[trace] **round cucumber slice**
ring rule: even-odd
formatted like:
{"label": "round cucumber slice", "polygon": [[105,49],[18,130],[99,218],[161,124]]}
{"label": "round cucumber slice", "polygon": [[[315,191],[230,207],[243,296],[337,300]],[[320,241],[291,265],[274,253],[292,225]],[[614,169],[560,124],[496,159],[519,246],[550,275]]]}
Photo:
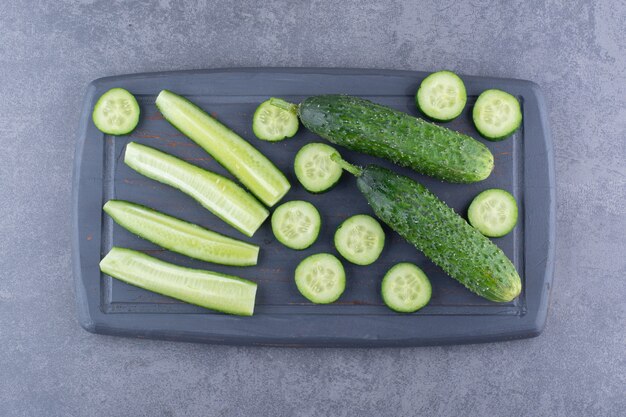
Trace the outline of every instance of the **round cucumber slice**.
{"label": "round cucumber slice", "polygon": [[494,141],[502,140],[514,133],[520,126],[522,121],[522,114],[519,101],[509,93],[496,89],[490,89],[481,93],[476,102],[473,109],[473,120],[476,127],[480,134],[487,139]]}
{"label": "round cucumber slice", "polygon": [[477,195],[472,202],[468,210],[468,218],[471,225],[484,235],[490,237],[501,237],[509,233],[516,226],[518,215],[518,208],[514,197],[507,191],[500,189],[488,189]]}
{"label": "round cucumber slice", "polygon": [[432,287],[425,273],[418,267],[410,263],[399,263],[394,266],[387,272],[382,281],[381,292],[384,303],[393,310],[398,312],[409,313],[417,311],[426,305],[430,300],[432,292]]}
{"label": "round cucumber slice", "polygon": [[330,159],[331,155],[338,152],[332,147],[328,145],[320,143],[311,143],[302,147],[296,155],[294,163],[294,169],[296,177],[306,190],[313,193],[321,193],[333,187],[340,179],[343,171],[339,164]]}
{"label": "round cucumber slice", "polygon": [[295,200],[280,205],[274,212],[271,219],[272,229],[275,236],[282,244],[292,249],[301,250],[305,249],[312,245],[318,237],[321,225],[321,218],[317,209],[309,202],[299,200]]}
{"label": "round cucumber slice", "polygon": [[381,226],[375,219],[368,215],[360,214],[351,217],[345,220],[338,228],[334,236],[334,243],[336,248],[343,257],[352,263],[359,265],[367,265],[371,264],[377,260],[383,250],[385,239],[385,234]]}
{"label": "round cucumber slice", "polygon": [[424,79],[421,84],[416,95],[416,102],[420,110],[427,116],[435,120],[444,122],[452,120],[460,115],[464,108],[467,100],[467,95],[465,86],[461,78],[451,71],[440,71],[431,74]]}
{"label": "round cucumber slice", "polygon": [[286,138],[293,137],[297,132],[299,125],[298,117],[294,112],[280,108],[270,103],[271,99],[269,99],[259,105],[254,113],[252,126],[254,134],[261,140],[270,141],[280,141]]}
{"label": "round cucumber slice", "polygon": [[295,282],[300,293],[311,302],[319,304],[326,304],[331,303],[337,300],[345,290],[345,271],[341,262],[336,257],[331,254],[325,253],[319,253],[308,257],[301,261],[295,271]]}
{"label": "round cucumber slice", "polygon": [[134,96],[126,90],[121,88],[113,88],[104,93],[95,104],[92,116],[93,121],[96,127],[105,134],[114,135],[126,135],[133,131],[137,125],[139,120],[140,110],[138,103]]}

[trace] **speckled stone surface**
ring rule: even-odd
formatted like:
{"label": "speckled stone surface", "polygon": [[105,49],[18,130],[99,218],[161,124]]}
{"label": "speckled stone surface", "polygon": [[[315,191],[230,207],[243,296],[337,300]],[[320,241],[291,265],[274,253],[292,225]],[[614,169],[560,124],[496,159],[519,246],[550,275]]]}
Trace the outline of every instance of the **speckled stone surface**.
{"label": "speckled stone surface", "polygon": [[[0,2],[0,243],[0,416],[416,416],[625,416],[626,410],[626,5],[624,1],[405,1],[226,1],[110,1],[102,2],[61,0],[53,2]],[[433,70],[447,68],[469,74],[530,79],[541,85],[547,99],[555,149],[558,209],[556,271],[547,326],[540,338],[485,345],[373,350],[253,348],[200,345],[107,337],[87,333],[76,324],[70,262],[70,191],[75,132],[86,83],[101,76],[136,72],[238,66],[327,66]]]}

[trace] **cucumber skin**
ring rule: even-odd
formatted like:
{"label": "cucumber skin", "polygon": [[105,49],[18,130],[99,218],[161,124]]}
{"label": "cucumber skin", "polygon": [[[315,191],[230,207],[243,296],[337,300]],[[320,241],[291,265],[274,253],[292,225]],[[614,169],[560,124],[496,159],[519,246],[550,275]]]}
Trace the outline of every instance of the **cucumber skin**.
{"label": "cucumber skin", "polygon": [[370,165],[365,168],[357,180],[357,185],[378,217],[439,266],[448,274],[475,293],[489,300],[497,302],[508,302],[516,298],[521,290],[521,280],[514,266],[501,249],[471,226],[459,215],[422,185],[407,177],[396,174],[389,170],[380,166]]}
{"label": "cucumber skin", "polygon": [[478,141],[468,136],[361,98],[343,95],[323,95],[306,98],[298,107],[299,118],[306,128],[333,143],[360,152],[387,159],[397,164],[411,168],[417,172],[451,182],[460,183],[471,183],[486,179],[490,174],[494,165],[494,158],[488,148]]}

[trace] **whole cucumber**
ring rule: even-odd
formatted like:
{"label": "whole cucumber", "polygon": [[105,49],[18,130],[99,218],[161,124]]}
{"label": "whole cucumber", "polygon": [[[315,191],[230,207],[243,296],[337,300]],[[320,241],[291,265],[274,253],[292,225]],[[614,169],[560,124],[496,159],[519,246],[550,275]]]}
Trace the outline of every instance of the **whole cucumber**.
{"label": "whole cucumber", "polygon": [[336,155],[332,157],[347,170],[357,176],[357,185],[378,217],[423,253],[448,274],[475,293],[491,301],[506,302],[513,300],[521,293],[521,280],[514,266],[501,249],[470,225],[451,208],[433,194],[424,186],[407,177],[400,175],[380,166],[370,165],[362,169],[351,165],[342,160]]}
{"label": "whole cucumber", "polygon": [[480,142],[468,136],[361,98],[344,95],[322,95],[306,98],[298,107],[298,114],[304,126],[311,131],[333,143],[356,151],[387,159],[400,165],[408,167],[420,173],[455,183],[470,183],[483,180],[489,176],[494,166],[494,158],[488,148]]}

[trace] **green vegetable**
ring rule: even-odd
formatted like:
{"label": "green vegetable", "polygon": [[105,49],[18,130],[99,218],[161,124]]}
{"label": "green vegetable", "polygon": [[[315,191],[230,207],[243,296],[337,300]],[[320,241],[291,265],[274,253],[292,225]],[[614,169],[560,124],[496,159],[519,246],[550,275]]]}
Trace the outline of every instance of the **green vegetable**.
{"label": "green vegetable", "polygon": [[140,108],[137,101],[133,95],[125,89],[119,88],[113,88],[104,93],[98,100],[95,105],[92,115],[93,122],[98,129],[104,133],[112,135],[124,135],[128,134],[134,130],[138,123],[140,114]]}
{"label": "green vegetable", "polygon": [[361,214],[352,216],[345,220],[337,229],[334,236],[334,244],[339,253],[346,259],[352,263],[359,265],[370,265],[378,259],[384,247],[385,239],[385,234],[381,226],[375,219],[367,215]]}
{"label": "green vegetable", "polygon": [[294,163],[294,169],[296,176],[305,189],[313,193],[320,193],[328,190],[334,186],[340,179],[343,171],[339,165],[330,159],[331,154],[338,153],[334,148],[328,145],[320,143],[311,143],[302,147],[296,155]]}
{"label": "green vegetable", "polygon": [[118,224],[131,232],[164,248],[201,260],[226,265],[243,266],[256,265],[259,251],[258,246],[234,239],[167,215],[146,207],[126,201],[110,200],[103,207],[105,212],[115,220]]}
{"label": "green vegetable", "polygon": [[248,236],[252,236],[269,215],[268,210],[252,196],[234,182],[216,173],[210,172],[170,155],[150,147],[131,142],[126,146],[125,159],[126,164],[141,174],[155,180],[174,187],[191,196],[208,210],[229,224]]}
{"label": "green vegetable", "polygon": [[430,282],[424,272],[418,267],[409,263],[399,263],[392,267],[386,274],[383,279],[381,287],[381,293],[384,303],[393,310],[398,312],[409,313],[414,312],[422,308],[430,301],[432,290]]}
{"label": "green vegetable", "polygon": [[347,170],[357,176],[357,185],[378,217],[423,253],[448,274],[475,293],[490,300],[498,302],[508,302],[517,297],[521,290],[521,280],[513,264],[500,249],[422,185],[407,177],[396,174],[385,168],[374,165],[360,168],[349,164],[333,154],[333,159],[339,163]]}
{"label": "green vegetable", "polygon": [[500,90],[495,89],[491,89],[483,92],[478,98],[474,106],[473,113],[473,120],[477,129],[482,136],[490,140],[495,141],[502,140],[514,133],[520,127],[522,120],[522,114],[519,102],[515,97],[510,94]]}
{"label": "green vegetable", "polygon": [[431,74],[422,81],[416,95],[416,102],[421,111],[429,117],[435,120],[444,122],[453,120],[460,115],[464,108],[467,100],[467,96],[465,86],[461,78],[453,72],[447,71],[440,71]]}
{"label": "green vegetable", "polygon": [[274,210],[271,220],[273,233],[277,239],[284,245],[292,249],[301,250],[305,249],[312,245],[318,237],[321,225],[321,218],[319,212],[311,203],[305,201],[295,200],[284,203]]}
{"label": "green vegetable", "polygon": [[472,202],[468,210],[468,215],[469,223],[484,235],[491,237],[500,237],[509,233],[515,226],[517,222],[518,212],[517,204],[514,197],[507,191],[500,189],[488,189],[477,195]]}
{"label": "green vegetable", "polygon": [[106,274],[132,285],[193,304],[226,313],[248,316],[253,314],[257,287],[256,283],[237,277],[213,272],[182,267],[168,263],[134,250],[117,247],[113,247],[100,263],[100,270]]}
{"label": "green vegetable", "polygon": [[325,253],[320,253],[308,257],[301,261],[295,271],[295,281],[298,289],[302,295],[313,303],[322,304],[327,304],[336,301],[344,291],[346,281],[345,272],[342,264],[335,256]]}
{"label": "green vegetable", "polygon": [[277,203],[290,190],[290,185],[287,179],[274,164],[248,142],[188,100],[167,90],[162,90],[156,100],[156,105],[166,119],[179,130],[203,148],[232,174],[249,190],[263,202],[270,207]]}
{"label": "green vegetable", "polygon": [[494,162],[493,156],[487,147],[478,141],[468,136],[425,121],[393,109],[356,97],[341,95],[323,95],[308,98],[298,105],[285,104],[281,101],[271,102],[279,107],[297,109],[300,119],[306,128],[331,142],[349,149],[390,160],[400,165],[409,167],[421,173],[452,182],[469,183],[483,180],[489,176],[493,168]]}
{"label": "green vegetable", "polygon": [[267,141],[280,141],[284,139],[293,137],[297,132],[299,125],[298,116],[293,112],[279,108],[270,104],[271,99],[265,101],[258,106],[254,114],[252,127],[254,133],[259,139]]}

